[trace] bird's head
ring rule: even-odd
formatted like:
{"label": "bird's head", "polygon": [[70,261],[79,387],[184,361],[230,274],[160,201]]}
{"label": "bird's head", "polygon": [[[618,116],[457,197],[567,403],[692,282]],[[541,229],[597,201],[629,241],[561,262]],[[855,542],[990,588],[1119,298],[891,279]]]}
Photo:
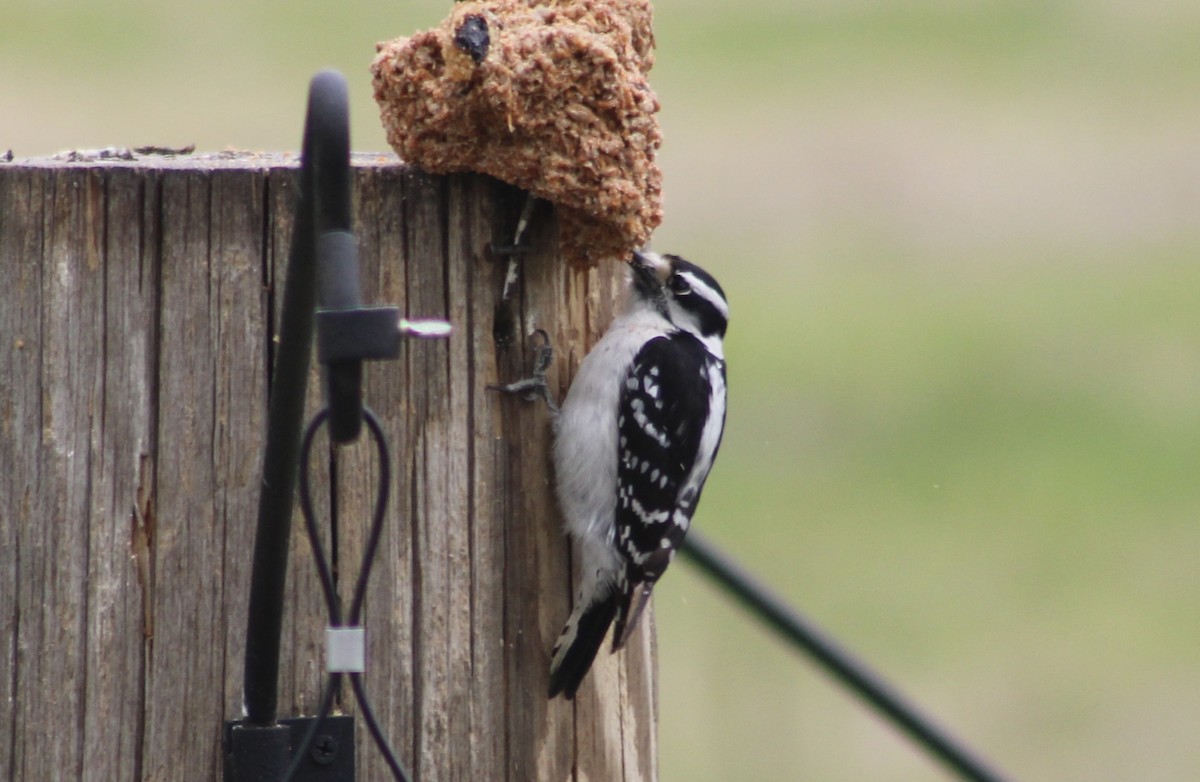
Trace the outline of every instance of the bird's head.
{"label": "bird's head", "polygon": [[635,251],[629,262],[632,272],[632,288],[635,304],[652,307],[677,328],[690,333],[708,344],[719,348],[726,331],[729,313],[727,300],[719,283],[701,268],[676,255],[666,255],[645,251]]}

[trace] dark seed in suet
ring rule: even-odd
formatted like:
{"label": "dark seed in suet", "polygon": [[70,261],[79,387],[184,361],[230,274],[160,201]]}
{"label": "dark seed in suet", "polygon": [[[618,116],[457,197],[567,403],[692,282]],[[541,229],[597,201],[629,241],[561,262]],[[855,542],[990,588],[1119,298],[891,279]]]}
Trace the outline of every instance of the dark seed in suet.
{"label": "dark seed in suet", "polygon": [[454,42],[457,47],[470,55],[473,61],[478,65],[487,55],[490,43],[489,31],[487,23],[483,16],[476,14],[471,14],[466,16],[464,20],[455,33]]}

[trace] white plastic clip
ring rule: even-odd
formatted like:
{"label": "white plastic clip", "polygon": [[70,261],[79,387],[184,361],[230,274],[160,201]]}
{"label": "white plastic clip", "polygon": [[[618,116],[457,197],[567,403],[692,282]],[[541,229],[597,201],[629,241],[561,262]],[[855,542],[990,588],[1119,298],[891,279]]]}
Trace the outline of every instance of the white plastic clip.
{"label": "white plastic clip", "polygon": [[331,673],[361,673],[365,671],[365,627],[326,627],[326,672]]}

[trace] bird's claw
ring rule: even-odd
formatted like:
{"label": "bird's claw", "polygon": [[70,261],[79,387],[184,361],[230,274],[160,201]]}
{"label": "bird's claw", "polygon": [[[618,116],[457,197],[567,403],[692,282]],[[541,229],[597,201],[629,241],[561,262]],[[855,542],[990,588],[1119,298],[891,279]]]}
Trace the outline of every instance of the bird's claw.
{"label": "bird's claw", "polygon": [[541,343],[535,349],[532,376],[505,385],[491,384],[487,385],[487,389],[519,395],[527,401],[534,401],[541,397],[552,412],[557,412],[558,407],[552,397],[547,379],[547,372],[553,361],[553,349],[546,331],[539,328],[533,334],[541,337]]}

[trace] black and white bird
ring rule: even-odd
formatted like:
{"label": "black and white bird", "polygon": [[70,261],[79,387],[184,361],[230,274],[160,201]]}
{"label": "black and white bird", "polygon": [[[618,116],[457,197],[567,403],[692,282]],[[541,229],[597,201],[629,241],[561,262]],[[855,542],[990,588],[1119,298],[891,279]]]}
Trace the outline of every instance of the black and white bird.
{"label": "black and white bird", "polygon": [[555,421],[554,457],[558,497],[568,532],[580,545],[582,579],[573,611],[553,649],[550,676],[550,698],[562,693],[572,700],[613,623],[613,652],[621,648],[630,636],[657,580],[661,577],[684,539],[721,441],[726,411],[726,369],[723,347],[729,312],[723,289],[711,275],[680,257],[640,251],[632,256],[629,303],[582,362]]}

